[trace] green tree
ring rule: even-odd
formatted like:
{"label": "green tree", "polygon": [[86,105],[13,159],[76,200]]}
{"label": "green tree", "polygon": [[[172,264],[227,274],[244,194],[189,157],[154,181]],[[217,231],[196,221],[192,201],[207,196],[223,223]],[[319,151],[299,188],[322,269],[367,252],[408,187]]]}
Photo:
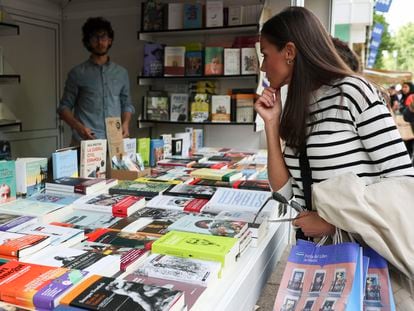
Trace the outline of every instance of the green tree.
{"label": "green tree", "polygon": [[395,43],[395,48],[398,52],[397,61],[399,71],[400,70],[414,72],[414,23],[408,23],[400,28],[396,35],[394,39]]}
{"label": "green tree", "polygon": [[389,31],[389,25],[386,21],[384,15],[381,15],[374,12],[374,18],[373,16],[374,24],[379,23],[383,25],[384,26],[384,30],[382,34],[381,42],[379,47],[377,55],[376,60],[373,67],[377,69],[396,69],[394,68],[384,68],[387,67],[384,61],[382,51],[387,51],[392,52],[395,48],[394,40]]}

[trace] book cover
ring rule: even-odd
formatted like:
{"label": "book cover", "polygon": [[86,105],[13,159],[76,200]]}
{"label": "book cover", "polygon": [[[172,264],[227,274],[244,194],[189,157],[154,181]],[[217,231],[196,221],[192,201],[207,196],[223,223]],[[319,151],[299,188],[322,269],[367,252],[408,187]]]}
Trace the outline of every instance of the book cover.
{"label": "book cover", "polygon": [[53,180],[49,182],[46,182],[46,194],[48,191],[55,192],[72,193],[85,194],[90,194],[105,188],[107,184],[107,180],[103,178],[83,178],[79,177],[75,178],[71,177],[64,177],[59,179]]}
{"label": "book cover", "polygon": [[10,202],[16,199],[16,180],[15,161],[0,161],[0,203]]}
{"label": "book cover", "polygon": [[172,221],[166,220],[154,220],[148,224],[138,230],[138,233],[141,233],[149,237],[159,238],[160,237],[166,233],[167,233],[167,229],[172,223]]}
{"label": "book cover", "polygon": [[168,28],[169,30],[176,29],[183,29],[184,25],[184,4],[182,3],[168,3]]}
{"label": "book cover", "polygon": [[243,47],[245,48],[241,48],[241,71],[242,75],[255,74],[257,74],[259,69],[258,67],[259,67],[257,55],[256,50],[254,47]]}
{"label": "book cover", "polygon": [[142,196],[150,198],[160,194],[168,188],[171,185],[167,183],[153,182],[143,182],[124,180],[119,182],[119,184],[109,189],[109,194],[121,194],[138,196]]}
{"label": "book cover", "polygon": [[224,181],[218,180],[213,180],[198,178],[196,178],[192,181],[188,183],[191,185],[200,185],[205,186],[224,187],[228,187],[226,188],[232,187],[232,183]]}
{"label": "book cover", "polygon": [[184,20],[183,25],[185,29],[192,28],[202,28],[203,22],[203,9],[201,4],[195,4],[185,3],[184,6]]}
{"label": "book cover", "polygon": [[151,167],[155,167],[157,165],[158,161],[162,160],[164,157],[164,153],[163,155],[164,149],[164,143],[162,139],[151,139],[150,142],[150,165]]}
{"label": "book cover", "polygon": [[181,218],[173,223],[168,227],[168,231],[180,231],[197,233],[209,235],[231,237],[240,238],[248,228],[248,223],[243,221],[230,220],[222,219],[215,219],[210,216],[206,215],[188,215]]}
{"label": "book cover", "polygon": [[211,47],[205,47],[205,59],[204,74],[207,75],[223,75],[224,71],[223,60],[223,54],[224,48],[222,47],[213,47],[209,46]]}
{"label": "book cover", "polygon": [[233,186],[234,188],[243,189],[254,190],[267,191],[271,191],[271,189],[268,181],[258,180],[242,180],[234,182]]}
{"label": "book cover", "polygon": [[234,26],[243,24],[243,6],[239,5],[228,6],[228,25],[230,26]]}
{"label": "book cover", "polygon": [[160,195],[155,197],[148,201],[146,206],[152,208],[156,208],[171,209],[183,211],[188,212],[193,212],[198,213],[202,211],[205,205],[209,201],[206,199],[200,199],[185,197],[164,195]]}
{"label": "book cover", "polygon": [[211,121],[214,122],[230,122],[231,120],[231,97],[228,95],[212,95],[211,106]]}
{"label": "book cover", "polygon": [[164,4],[160,2],[156,1],[147,1],[142,3],[142,10],[141,29],[144,31],[159,31],[164,29]]}
{"label": "book cover", "polygon": [[199,149],[204,147],[204,130],[202,129],[195,129],[193,130],[192,143],[192,152],[194,153],[198,151]]}
{"label": "book cover", "polygon": [[16,192],[17,196],[29,197],[44,190],[47,177],[47,158],[19,158],[15,161],[16,169]]}
{"label": "book cover", "polygon": [[183,282],[194,284],[201,286],[207,286],[217,280],[221,266],[218,262],[203,260],[192,258],[185,258],[176,256],[172,256],[160,254],[152,254],[145,260],[143,264],[134,271],[134,274]]}
{"label": "book cover", "polygon": [[53,179],[57,179],[63,177],[79,177],[78,170],[78,154],[77,150],[66,150],[64,151],[56,152],[52,153],[53,178]]}
{"label": "book cover", "polygon": [[202,76],[203,74],[203,51],[199,50],[200,51],[186,51],[185,56],[185,75],[188,76]]}
{"label": "book cover", "polygon": [[185,72],[185,46],[166,46],[164,50],[165,51],[164,58],[164,76],[184,76]]}
{"label": "book cover", "polygon": [[144,45],[143,71],[143,76],[150,77],[158,77],[163,76],[164,56],[164,45],[162,44],[149,42],[145,42]]}
{"label": "book cover", "polygon": [[224,48],[224,75],[240,75],[240,49],[238,48]]}
{"label": "book cover", "polygon": [[[163,149],[164,157],[167,157],[172,155],[172,134],[161,134],[160,137],[163,141]],[[188,106],[188,103],[187,104]]]}
{"label": "book cover", "polygon": [[3,213],[0,213],[0,231],[18,232],[25,227],[34,224],[38,222],[38,221],[37,217],[33,216],[22,216]]}
{"label": "book cover", "polygon": [[47,236],[41,235],[24,234],[9,232],[0,232],[0,256],[19,258],[29,255],[36,252],[41,249],[47,246],[51,243],[51,238]]}
{"label": "book cover", "polygon": [[177,281],[160,278],[158,278],[143,276],[134,272],[124,277],[125,280],[138,283],[159,286],[179,291],[184,292],[185,302],[188,310],[191,310],[195,304],[197,300],[202,294],[206,290],[206,286],[201,286],[184,282]]}
{"label": "book cover", "polygon": [[219,169],[205,168],[201,168],[195,170],[190,173],[191,176],[198,178],[215,180],[226,181],[231,182],[239,179],[242,177],[242,173],[240,171],[233,169]]}
{"label": "book cover", "polygon": [[[172,137],[172,146],[171,153],[172,151],[172,156],[182,156],[183,152],[183,138]],[[169,163],[171,159],[164,159],[157,164],[160,165],[166,165],[171,166]],[[174,163],[173,166],[175,166]],[[161,163],[163,164],[160,164]]]}
{"label": "book cover", "polygon": [[[169,209],[155,208],[146,207],[134,214],[136,217],[136,219],[141,218],[139,219],[147,218],[151,220],[168,220],[173,222],[184,216],[188,214],[187,212],[182,211],[173,209]],[[121,219],[120,224],[122,221]]]}
{"label": "book cover", "polygon": [[181,155],[183,158],[187,158],[189,157],[191,153],[192,141],[191,137],[192,133],[191,133],[187,131],[183,132],[176,132],[175,134],[175,138],[182,139],[182,150]]}
{"label": "book cover", "polygon": [[147,95],[149,96],[145,96],[145,102],[146,110],[145,112],[147,120],[150,120],[165,121],[169,120],[169,108],[168,97],[166,96],[153,96]]}
{"label": "book cover", "polygon": [[149,166],[150,156],[150,139],[149,137],[145,137],[143,138],[138,138],[138,152],[141,156],[144,163],[144,166],[147,167]]}
{"label": "book cover", "polygon": [[210,235],[188,232],[174,231],[170,231],[152,244],[152,252],[162,254],[180,257],[214,261],[220,262],[223,267],[229,267],[235,263],[239,250],[239,242],[237,238]]}
{"label": "book cover", "polygon": [[191,95],[190,103],[190,109],[191,121],[194,122],[204,122],[209,120],[209,116],[211,99],[211,95],[207,94],[197,93]]}
{"label": "book cover", "polygon": [[188,119],[188,109],[189,95],[185,93],[173,93],[171,94],[170,95],[170,120],[173,121],[187,121]]}
{"label": "book cover", "polygon": [[114,245],[118,246],[136,248],[145,248],[148,243],[153,241],[155,239],[147,236],[141,233],[137,233],[117,231],[109,229],[98,229],[94,231],[89,233],[88,234],[88,241]]}
{"label": "book cover", "polygon": [[80,144],[81,151],[80,154],[80,177],[85,178],[105,178],[106,174],[106,167],[107,145],[107,139],[96,139],[94,140],[82,140]]}
{"label": "book cover", "polygon": [[253,122],[254,118],[254,103],[255,95],[253,94],[237,94],[235,95],[236,105],[236,121],[240,123],[248,123]]}
{"label": "book cover", "polygon": [[207,0],[206,3],[206,19],[205,17],[206,23],[206,27],[223,27],[223,1],[219,1]]}
{"label": "book cover", "polygon": [[168,189],[164,192],[164,195],[177,196],[190,197],[204,199],[210,199],[215,192],[217,188],[213,186],[196,185],[186,184],[182,183],[182,184],[175,185]]}
{"label": "book cover", "polygon": [[181,310],[185,308],[184,301],[184,294],[180,291],[171,290],[167,288],[131,282],[121,279],[117,279],[99,276],[95,275],[88,278],[77,286],[77,287],[66,295],[60,302],[64,304],[91,310],[116,311],[147,310],[161,311],[162,310]]}

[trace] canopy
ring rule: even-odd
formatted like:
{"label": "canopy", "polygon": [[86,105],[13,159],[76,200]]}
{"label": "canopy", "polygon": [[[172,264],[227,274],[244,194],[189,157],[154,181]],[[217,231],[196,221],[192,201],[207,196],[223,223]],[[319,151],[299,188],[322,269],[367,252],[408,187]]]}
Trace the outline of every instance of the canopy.
{"label": "canopy", "polygon": [[365,68],[364,70],[363,68],[363,75],[370,80],[376,83],[381,85],[384,84],[398,84],[398,83],[402,84],[403,82],[412,81],[412,74],[411,72],[399,71],[391,71],[375,69],[369,69]]}

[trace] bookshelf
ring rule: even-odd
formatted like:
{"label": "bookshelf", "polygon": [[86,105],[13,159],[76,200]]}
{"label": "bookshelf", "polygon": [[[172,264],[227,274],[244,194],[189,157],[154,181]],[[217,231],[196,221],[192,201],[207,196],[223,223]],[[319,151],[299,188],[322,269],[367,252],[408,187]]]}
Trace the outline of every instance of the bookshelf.
{"label": "bookshelf", "polygon": [[19,26],[14,24],[2,22],[0,22],[0,36],[13,35],[18,35],[20,34],[20,30]]}

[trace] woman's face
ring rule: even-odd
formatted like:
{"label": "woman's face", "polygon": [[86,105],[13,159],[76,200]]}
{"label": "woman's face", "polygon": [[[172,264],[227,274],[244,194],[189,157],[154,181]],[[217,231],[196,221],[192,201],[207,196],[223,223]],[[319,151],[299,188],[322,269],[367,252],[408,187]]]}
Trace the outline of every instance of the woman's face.
{"label": "woman's face", "polygon": [[278,90],[281,86],[288,84],[290,82],[293,70],[293,63],[287,65],[286,49],[284,48],[279,51],[276,46],[272,44],[263,36],[261,36],[260,41],[261,51],[264,57],[262,65],[261,70],[266,73],[267,78],[270,82],[270,86]]}
{"label": "woman's face", "polygon": [[402,89],[401,88],[402,93],[406,95],[407,94],[409,94],[410,90],[410,86],[407,84],[403,84]]}

